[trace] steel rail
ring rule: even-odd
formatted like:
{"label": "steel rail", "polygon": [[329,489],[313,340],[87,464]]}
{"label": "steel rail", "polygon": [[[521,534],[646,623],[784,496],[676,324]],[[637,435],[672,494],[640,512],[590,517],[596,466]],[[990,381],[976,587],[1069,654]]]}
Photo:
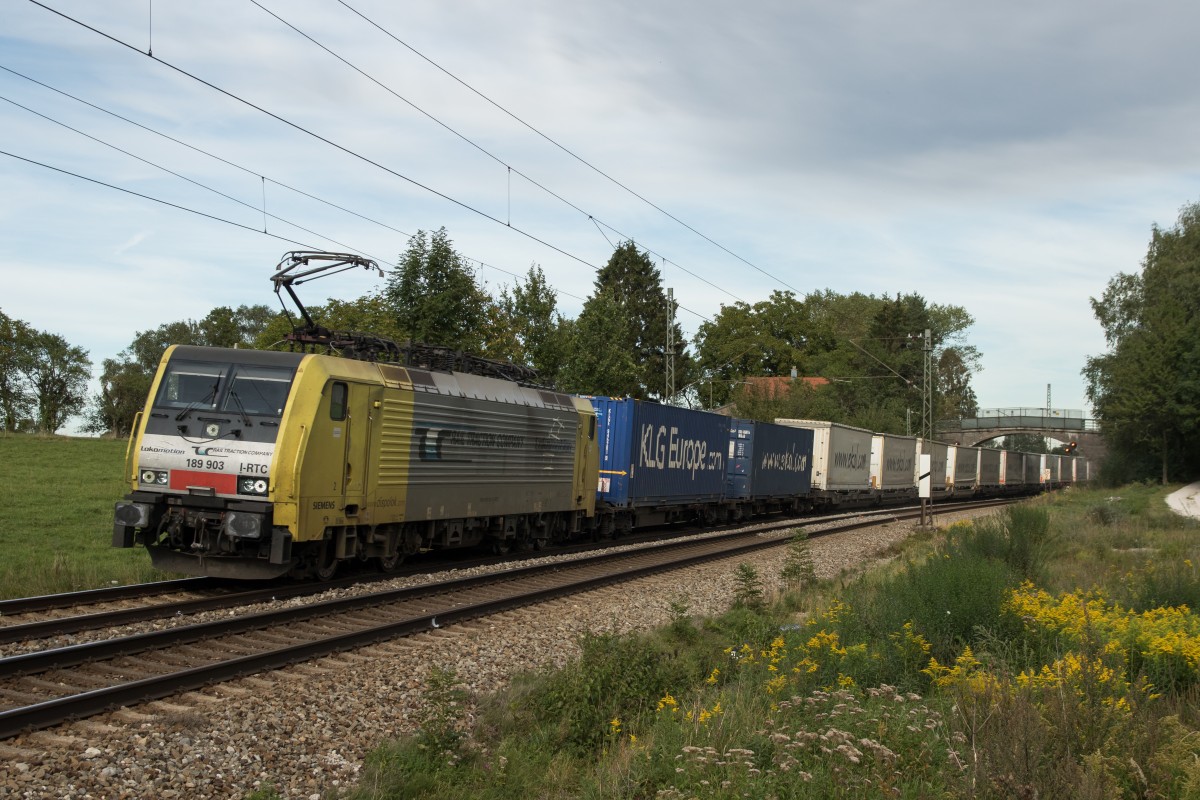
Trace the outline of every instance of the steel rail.
{"label": "steel rail", "polygon": [[200,577],[127,585],[29,597],[0,600],[0,616],[28,613],[78,605],[93,605],[104,602],[136,598],[176,592],[206,590],[222,585],[221,581],[211,578]]}
{"label": "steel rail", "polygon": [[[103,689],[92,690],[0,712],[0,739],[122,706],[157,699],[218,682],[401,636],[642,577],[648,575],[787,544],[789,537],[764,537],[757,531],[665,544],[623,553],[592,556],[570,562],[538,565],[430,585],[361,596],[221,622],[188,627],[194,635],[200,627],[215,631],[224,625],[255,620],[249,627],[267,627],[269,616],[274,623],[324,615],[336,606],[346,611],[378,604],[407,593],[410,600],[425,594],[444,594],[454,589],[493,582],[504,582],[541,573],[579,571],[606,561],[628,560],[678,549],[710,546],[707,551],[668,561],[567,581],[554,586],[518,592],[503,598],[418,615],[352,632],[129,682]],[[55,668],[74,664],[77,656],[89,647],[94,656],[107,647],[131,642],[130,638],[45,652],[68,657],[54,664]],[[0,668],[34,663],[41,652],[0,660]],[[823,535],[880,524],[875,520],[861,520],[819,533]],[[738,537],[749,541],[722,548],[710,547]],[[167,638],[187,636],[179,628],[162,632]],[[918,518],[919,512],[892,515],[894,520]],[[8,674],[20,674],[28,669],[10,669]],[[145,634],[131,639],[147,641]]]}

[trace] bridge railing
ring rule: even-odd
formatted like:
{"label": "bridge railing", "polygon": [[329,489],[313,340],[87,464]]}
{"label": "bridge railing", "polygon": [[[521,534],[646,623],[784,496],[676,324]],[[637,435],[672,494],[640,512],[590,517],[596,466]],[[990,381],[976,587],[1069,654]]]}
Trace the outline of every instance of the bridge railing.
{"label": "bridge railing", "polygon": [[1041,429],[1065,431],[1099,431],[1099,425],[1097,420],[1084,417],[1082,410],[1066,409],[1022,408],[1004,408],[1002,409],[980,409],[974,418],[938,421],[936,426],[939,431],[991,430],[1006,429]]}

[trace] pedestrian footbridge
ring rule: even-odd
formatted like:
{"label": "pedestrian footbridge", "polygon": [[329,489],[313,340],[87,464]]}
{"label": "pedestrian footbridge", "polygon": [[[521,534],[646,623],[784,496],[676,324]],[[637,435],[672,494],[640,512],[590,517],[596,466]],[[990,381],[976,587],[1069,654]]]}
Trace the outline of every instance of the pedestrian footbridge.
{"label": "pedestrian footbridge", "polygon": [[1094,458],[1099,457],[1104,448],[1097,421],[1084,417],[1082,411],[1069,409],[1023,408],[1004,408],[1000,409],[980,409],[976,417],[938,421],[935,427],[937,438],[949,442],[969,446],[975,446],[999,437],[1024,434],[1054,438],[1065,443],[1076,442],[1079,454]]}

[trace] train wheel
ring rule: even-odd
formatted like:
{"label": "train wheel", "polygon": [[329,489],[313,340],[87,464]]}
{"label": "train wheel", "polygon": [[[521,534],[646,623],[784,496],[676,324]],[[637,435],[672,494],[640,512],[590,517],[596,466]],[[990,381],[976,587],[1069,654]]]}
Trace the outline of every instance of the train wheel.
{"label": "train wheel", "polygon": [[380,556],[375,559],[377,568],[384,573],[391,573],[397,570],[400,565],[403,561],[403,555],[398,548],[393,552],[386,556]]}
{"label": "train wheel", "polygon": [[322,581],[327,581],[333,578],[337,571],[339,563],[336,554],[336,547],[332,538],[326,538],[322,544],[320,553],[315,566],[315,574],[318,579]]}

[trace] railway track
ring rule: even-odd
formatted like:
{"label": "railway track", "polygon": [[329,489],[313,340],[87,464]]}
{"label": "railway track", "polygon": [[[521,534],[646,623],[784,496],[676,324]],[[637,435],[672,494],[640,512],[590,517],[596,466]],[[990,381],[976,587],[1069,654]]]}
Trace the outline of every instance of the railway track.
{"label": "railway track", "polygon": [[[457,553],[447,557],[425,559],[390,574],[360,573],[325,582],[250,584],[206,578],[193,578],[0,601],[0,646],[16,643],[31,643],[41,640],[157,620],[179,620],[202,612],[271,603],[320,594],[328,591],[448,569],[469,569],[550,555],[572,555],[620,545],[638,545],[698,532],[675,528],[664,534],[645,534],[614,540],[556,548],[550,552],[536,552],[505,556],[465,558]],[[830,521],[843,514],[804,519],[807,524]],[[895,508],[853,516],[891,515]],[[793,528],[799,521],[789,520],[781,523]],[[729,527],[740,530],[743,525]]]}
{"label": "railway track", "polygon": [[[784,520],[749,530],[668,542],[627,551],[517,567],[506,571],[283,608],[59,648],[36,651],[0,659],[0,739],[122,706],[140,703],[260,671],[273,669],[351,648],[448,625],[650,574],[786,544],[790,538],[770,532],[797,527],[797,520]],[[823,531],[821,535],[879,524],[878,516],[854,521]],[[883,516],[896,520],[917,518],[920,512],[893,510]],[[964,510],[998,503],[992,502],[957,506]]]}

